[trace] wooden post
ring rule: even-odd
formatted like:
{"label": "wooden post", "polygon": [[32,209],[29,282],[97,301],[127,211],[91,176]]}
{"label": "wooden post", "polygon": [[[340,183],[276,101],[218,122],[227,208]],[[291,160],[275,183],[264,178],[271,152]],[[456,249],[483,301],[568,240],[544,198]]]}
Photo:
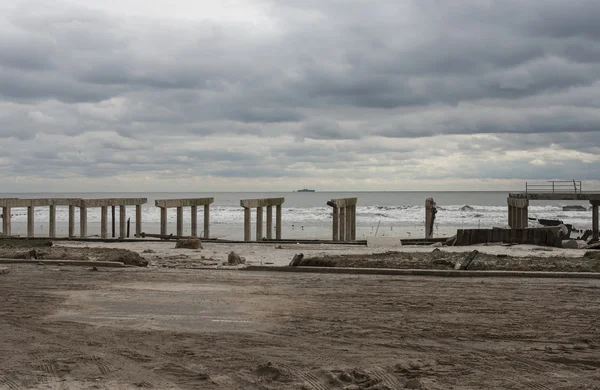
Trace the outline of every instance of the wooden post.
{"label": "wooden post", "polygon": [[436,211],[436,204],[432,198],[427,198],[425,204],[425,238],[430,239],[428,238],[433,238],[433,230],[435,218]]}
{"label": "wooden post", "polygon": [[592,241],[599,241],[599,215],[598,204],[593,204],[592,209]]}
{"label": "wooden post", "polygon": [[261,241],[263,237],[263,207],[257,207],[257,211],[256,230],[256,241]]}
{"label": "wooden post", "polygon": [[35,209],[34,211],[34,206],[28,206],[27,209],[27,236],[30,237],[34,237],[35,223],[34,219],[34,215]]}
{"label": "wooden post", "polygon": [[160,210],[160,220],[161,218],[160,227],[160,231],[163,236],[167,235],[167,208],[165,207],[161,207]]}
{"label": "wooden post", "polygon": [[126,209],[124,205],[120,205],[119,207],[120,221],[119,225],[120,229],[120,233],[119,238],[124,238],[126,235],[126,230],[125,232],[126,226]]}
{"label": "wooden post", "polygon": [[340,217],[339,228],[339,240],[342,241],[346,241],[345,226],[346,228],[346,207],[340,207],[339,210]]}
{"label": "wooden post", "polygon": [[107,239],[108,228],[107,224],[108,214],[108,207],[106,206],[101,206],[101,238],[105,239],[106,237]]}
{"label": "wooden post", "polygon": [[276,205],[276,239],[281,241],[282,237],[282,205]]}
{"label": "wooden post", "polygon": [[56,236],[56,206],[54,205],[50,205],[49,208],[49,237],[51,238],[55,238]]}
{"label": "wooden post", "polygon": [[204,237],[205,239],[209,239],[210,235],[210,205],[206,204],[208,205],[204,205]]}
{"label": "wooden post", "polygon": [[266,221],[267,239],[272,239],[272,206],[267,206],[266,217]]}
{"label": "wooden post", "polygon": [[197,206],[191,206],[191,236],[196,237],[198,236],[197,231]]}
{"label": "wooden post", "polygon": [[244,241],[251,241],[251,209],[249,208],[244,208]]}
{"label": "wooden post", "polygon": [[332,227],[333,233],[332,240],[334,241],[338,241],[339,239],[339,210],[337,206],[336,206],[334,207],[333,208],[333,216]]}
{"label": "wooden post", "polygon": [[176,222],[177,237],[182,237],[183,235],[183,207],[179,206],[181,207],[177,207]]}
{"label": "wooden post", "polygon": [[142,205],[136,205],[136,237],[140,237],[142,232]]}
{"label": "wooden post", "polygon": [[9,207],[3,207],[3,234],[7,237],[11,235],[11,208]]}
{"label": "wooden post", "polygon": [[112,208],[112,237],[114,238],[116,235],[116,206],[113,205]]}
{"label": "wooden post", "polygon": [[347,206],[345,207],[346,211],[346,237],[345,241],[351,241],[352,239],[352,206]]}
{"label": "wooden post", "polygon": [[79,208],[80,212],[80,237],[82,238],[86,238],[87,236],[87,207],[84,206]]}
{"label": "wooden post", "polygon": [[69,218],[68,225],[69,223],[68,230],[68,236],[70,237],[74,237],[75,235],[75,227],[74,229],[75,223],[75,206],[73,205],[69,205]]}

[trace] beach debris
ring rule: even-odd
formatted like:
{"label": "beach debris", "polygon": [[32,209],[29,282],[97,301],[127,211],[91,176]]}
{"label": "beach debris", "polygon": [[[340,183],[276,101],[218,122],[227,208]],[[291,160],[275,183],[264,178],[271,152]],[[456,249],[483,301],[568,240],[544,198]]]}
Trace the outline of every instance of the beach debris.
{"label": "beach debris", "polygon": [[579,248],[578,244],[576,240],[562,240],[561,245],[562,248],[567,249],[577,249]]}
{"label": "beach debris", "polygon": [[232,251],[228,256],[228,265],[235,265],[244,264],[246,260],[238,254],[236,252]]}
{"label": "beach debris", "polygon": [[583,206],[579,205],[566,205],[568,206],[563,206],[563,211],[587,211],[587,208]]}
{"label": "beach debris", "polygon": [[586,248],[583,249],[596,249],[600,250],[600,242],[597,242],[590,244],[584,247]]}
{"label": "beach debris", "polygon": [[496,256],[499,258],[505,258],[509,256],[506,254],[497,254]]}
{"label": "beach debris", "polygon": [[436,242],[432,244],[431,243],[430,247],[437,248],[441,247],[444,245],[440,242]]}
{"label": "beach debris", "polygon": [[593,232],[591,229],[589,229],[585,231],[581,238],[581,240],[586,241],[592,236]]}
{"label": "beach debris", "polygon": [[4,274],[8,274],[10,271],[10,269],[6,267],[0,267],[0,275]]}
{"label": "beach debris", "polygon": [[301,263],[304,256],[303,253],[301,253],[295,255],[289,264],[289,266],[299,266]]}
{"label": "beach debris", "polygon": [[36,260],[38,259],[37,255],[37,251],[35,249],[31,249],[28,253],[29,259],[36,259]]}
{"label": "beach debris", "polygon": [[265,364],[259,364],[255,372],[256,375],[262,377],[267,377],[272,380],[276,380],[282,375],[282,371],[271,363],[272,362],[269,362]]}
{"label": "beach debris", "polygon": [[181,239],[177,240],[175,248],[178,249],[203,249],[203,246],[200,240],[196,238],[191,238],[193,239]]}
{"label": "beach debris", "polygon": [[277,249],[283,249],[281,245],[278,245],[274,248]]}
{"label": "beach debris", "polygon": [[445,243],[446,246],[454,246],[456,242],[457,236],[458,235],[454,235],[454,236],[448,238]]}
{"label": "beach debris", "polygon": [[475,258],[479,253],[479,251],[475,250],[471,252],[462,260],[458,260],[455,265],[454,268],[456,270],[467,270],[468,268],[474,260]]}
{"label": "beach debris", "polygon": [[151,249],[147,249],[145,250],[141,253],[152,254],[157,252]]}
{"label": "beach debris", "polygon": [[96,272],[100,271],[99,270],[96,266],[93,266],[91,270],[91,271]]}
{"label": "beach debris", "polygon": [[474,210],[474,208],[468,205],[466,205],[462,207],[461,206],[460,211],[470,211]]}

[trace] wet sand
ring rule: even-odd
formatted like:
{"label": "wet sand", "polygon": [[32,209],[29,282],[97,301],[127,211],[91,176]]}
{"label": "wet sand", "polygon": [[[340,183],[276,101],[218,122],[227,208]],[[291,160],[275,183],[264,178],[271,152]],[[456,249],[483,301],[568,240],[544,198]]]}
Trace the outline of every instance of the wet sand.
{"label": "wet sand", "polygon": [[511,279],[458,279],[348,275],[287,274],[213,270],[171,270],[148,268],[91,271],[87,268],[20,266],[10,266],[10,273],[0,277],[0,388],[70,388],[295,389],[393,389],[406,388],[441,389],[593,389],[600,385],[600,329],[597,322],[600,309],[600,281]]}

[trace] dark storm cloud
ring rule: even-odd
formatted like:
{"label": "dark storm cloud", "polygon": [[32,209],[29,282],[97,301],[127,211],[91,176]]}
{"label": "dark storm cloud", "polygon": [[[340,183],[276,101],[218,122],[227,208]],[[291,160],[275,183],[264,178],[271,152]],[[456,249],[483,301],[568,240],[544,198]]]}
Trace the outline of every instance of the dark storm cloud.
{"label": "dark storm cloud", "polygon": [[[7,175],[43,174],[62,178],[65,172],[97,178],[131,172],[152,173],[171,171],[180,176],[291,178],[314,175],[314,170],[345,172],[354,169],[359,177],[388,176],[380,168],[427,174],[427,161],[433,159],[441,167],[461,161],[465,177],[542,178],[576,174],[588,168],[599,151],[600,137],[600,4],[596,1],[474,0],[366,1],[315,0],[257,1],[273,24],[266,26],[213,21],[172,21],[139,17],[122,17],[116,7],[112,13],[88,9],[85,1],[67,3],[41,0],[15,3],[16,7],[0,14],[0,120],[1,156],[13,156],[2,167]],[[532,165],[526,153],[531,150],[560,150],[562,165],[550,165],[541,160]],[[493,166],[486,164],[486,153],[516,161]],[[480,139],[465,140],[465,135],[483,135]]]}

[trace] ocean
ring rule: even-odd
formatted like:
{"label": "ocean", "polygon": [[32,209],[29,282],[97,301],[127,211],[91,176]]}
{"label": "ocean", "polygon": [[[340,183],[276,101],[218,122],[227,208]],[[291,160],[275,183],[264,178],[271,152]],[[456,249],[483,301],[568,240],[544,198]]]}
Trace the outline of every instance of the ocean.
{"label": "ocean", "polygon": [[[160,209],[154,206],[154,199],[214,197],[215,201],[211,208],[211,238],[243,239],[243,210],[240,206],[240,199],[284,197],[282,220],[283,238],[312,238],[327,239],[331,237],[331,208],[325,205],[327,201],[335,198],[358,197],[357,214],[357,239],[363,239],[370,235],[410,237],[424,237],[425,199],[431,196],[439,206],[433,233],[437,236],[450,236],[456,233],[457,228],[483,228],[507,226],[507,212],[506,199],[509,192],[301,192],[242,192],[180,193],[167,192],[163,193],[3,193],[0,197],[39,198],[53,197],[108,198],[120,197],[147,198],[149,202],[142,207],[143,231],[147,233],[159,233]],[[579,229],[591,229],[591,211],[563,211],[562,207],[566,205],[581,205],[588,209],[590,203],[573,201],[532,201],[529,210],[529,218],[559,219]],[[25,235],[27,217],[25,208],[12,208],[12,235]],[[36,235],[43,236],[48,234],[48,207],[37,207],[35,211]],[[88,235],[97,235],[100,231],[100,208],[89,208],[88,213]],[[67,236],[68,207],[57,207],[57,236]],[[169,233],[175,233],[175,209],[168,209]],[[190,209],[184,211],[184,234],[190,234]],[[135,209],[127,207],[127,214],[134,230]],[[198,232],[202,232],[202,208],[198,207]],[[78,209],[76,209],[76,232],[78,229]],[[257,216],[253,213],[253,222]]]}

